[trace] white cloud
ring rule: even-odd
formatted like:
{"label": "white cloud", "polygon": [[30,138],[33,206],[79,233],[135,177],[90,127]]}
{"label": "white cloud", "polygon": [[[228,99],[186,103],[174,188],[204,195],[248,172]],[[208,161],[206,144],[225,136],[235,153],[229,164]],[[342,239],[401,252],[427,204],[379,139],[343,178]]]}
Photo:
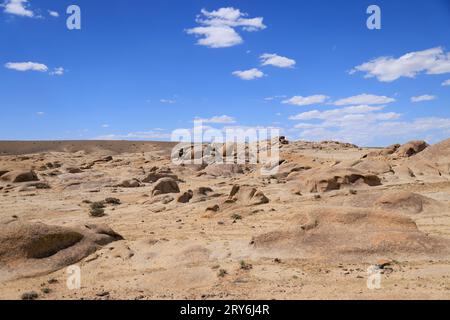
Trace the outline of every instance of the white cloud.
{"label": "white cloud", "polygon": [[235,29],[239,27],[246,31],[257,31],[266,28],[262,17],[252,18],[246,18],[248,15],[235,8],[228,7],[209,12],[204,9],[201,10],[201,14],[197,17],[196,21],[200,26],[186,30],[187,33],[196,35],[200,37],[197,44],[213,48],[219,48],[230,47],[242,43],[243,39]]}
{"label": "white cloud", "polygon": [[313,95],[305,97],[301,96],[295,96],[289,99],[282,101],[283,104],[287,104],[301,106],[305,106],[315,104],[319,104],[324,102],[330,97],[323,95]]}
{"label": "white cloud", "polygon": [[266,97],[265,96],[264,101],[266,101],[266,102],[275,100],[285,98],[287,97],[284,95],[276,95],[274,96]]}
{"label": "white cloud", "polygon": [[374,105],[387,104],[396,101],[395,99],[385,96],[380,96],[369,94],[362,94],[360,95],[354,96],[338,100],[333,103],[333,104],[337,106],[352,105],[362,105],[360,104],[369,105]]}
{"label": "white cloud", "polygon": [[450,79],[447,80],[442,83],[442,86],[450,86]]}
{"label": "white cloud", "polygon": [[270,65],[282,68],[291,68],[296,64],[296,60],[290,59],[286,57],[280,56],[276,54],[270,54],[266,53],[260,56],[261,62],[263,66]]}
{"label": "white cloud", "polygon": [[413,78],[418,74],[424,72],[427,74],[439,74],[450,73],[450,53],[445,53],[441,47],[437,47],[428,50],[412,52],[404,55],[399,58],[387,57],[380,57],[360,65],[351,70],[350,74],[357,72],[366,72],[365,78],[369,78],[376,77],[379,81],[386,82],[391,82],[402,77]]}
{"label": "white cloud", "polygon": [[157,130],[153,129],[154,130],[144,131],[132,132],[125,134],[112,134],[97,136],[91,140],[154,140],[169,140],[171,137],[171,133],[162,132],[161,130]]}
{"label": "white cloud", "polygon": [[253,68],[253,69],[242,71],[234,71],[232,74],[242,79],[243,80],[251,80],[263,77],[264,75],[264,73],[258,69],[257,68]]}
{"label": "white cloud", "polygon": [[162,98],[164,99],[160,99],[160,102],[166,104],[175,104],[176,102],[176,100],[170,99],[166,99]]}
{"label": "white cloud", "polygon": [[46,72],[48,71],[48,67],[44,64],[32,62],[9,62],[4,65],[8,69],[24,72],[25,71],[31,71]]}
{"label": "white cloud", "polygon": [[207,119],[201,118],[197,118],[194,120],[201,121],[204,123],[214,123],[219,124],[217,123],[225,124],[229,124],[234,123],[236,122],[234,118],[226,115],[221,115],[223,116],[215,116]]}
{"label": "white cloud", "polygon": [[48,10],[49,15],[53,17],[59,17],[59,13],[56,11]]}
{"label": "white cloud", "polygon": [[50,72],[50,75],[62,76],[63,75],[65,71],[63,67],[56,67],[58,68],[54,68],[52,72]]}
{"label": "white cloud", "polygon": [[450,119],[432,117],[409,120],[400,120],[403,115],[393,112],[384,112],[385,106],[376,106],[362,105],[360,106],[352,106],[324,111],[314,110],[306,112],[290,117],[291,120],[301,120],[289,131],[297,134],[296,139],[316,140],[333,140],[349,142],[364,145],[372,145],[380,141],[397,142],[404,142],[409,140],[422,138],[437,141],[447,138],[450,134]]}
{"label": "white cloud", "polygon": [[225,26],[221,27],[211,27],[198,27],[187,30],[188,34],[194,34],[204,36],[204,38],[199,39],[197,43],[200,45],[207,46],[213,48],[217,48],[230,47],[244,42],[240,36],[233,28]]}
{"label": "white cloud", "polygon": [[420,102],[427,101],[431,101],[436,99],[436,96],[430,95],[420,95],[422,96],[417,96],[411,97],[411,102],[415,103]]}
{"label": "white cloud", "polygon": [[39,116],[41,116],[45,114],[45,113],[41,111],[35,113]]}
{"label": "white cloud", "polygon": [[[348,119],[352,118],[347,115],[366,115],[375,111],[379,111],[384,109],[384,106],[375,106],[361,105],[359,106],[351,106],[349,107],[324,111],[314,110],[298,114],[289,118],[291,120],[308,120],[317,119],[333,121],[338,121],[342,119]],[[376,116],[379,117],[385,117],[386,113],[382,113],[378,114],[384,116]],[[394,116],[394,114],[389,114],[389,116]]]}
{"label": "white cloud", "polygon": [[431,140],[428,142],[437,142],[446,138],[450,133],[450,118],[439,118],[433,117],[423,118],[419,118],[408,121],[393,121],[387,120],[379,121],[371,117],[362,117],[356,121],[343,122],[332,124],[325,122],[318,124],[298,124],[294,130],[298,130],[299,134],[299,138],[310,140],[333,140],[344,141],[364,145],[373,145],[377,141],[385,139],[391,143],[392,141],[403,142],[410,140],[421,138]]}
{"label": "white cloud", "polygon": [[29,7],[28,2],[28,0],[8,0],[3,4],[4,10],[4,12],[7,13],[24,17],[34,17],[34,12],[27,7]]}
{"label": "white cloud", "polygon": [[102,124],[101,127],[104,128],[109,128],[109,124]]}

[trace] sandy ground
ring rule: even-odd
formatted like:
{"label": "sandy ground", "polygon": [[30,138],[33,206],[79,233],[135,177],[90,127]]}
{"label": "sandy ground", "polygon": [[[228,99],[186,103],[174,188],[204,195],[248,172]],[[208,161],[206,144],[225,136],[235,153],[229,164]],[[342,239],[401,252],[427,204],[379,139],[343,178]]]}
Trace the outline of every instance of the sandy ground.
{"label": "sandy ground", "polygon": [[[48,183],[50,189],[40,189],[21,183],[1,182],[0,187],[0,217],[4,224],[12,221],[41,222],[49,225],[74,226],[90,223],[106,224],[125,239],[110,243],[76,263],[81,269],[81,289],[68,290],[66,267],[54,272],[2,280],[0,284],[0,299],[20,299],[23,292],[36,291],[41,299],[450,299],[450,257],[445,250],[431,254],[397,250],[390,247],[372,254],[333,255],[334,246],[327,243],[323,249],[320,243],[313,242],[310,247],[320,252],[320,256],[311,256],[289,246],[257,249],[252,242],[254,237],[287,228],[296,216],[313,208],[358,208],[358,203],[376,194],[411,192],[431,199],[433,204],[414,214],[397,213],[414,222],[421,235],[438,239],[444,243],[450,239],[450,181],[446,175],[420,174],[406,178],[393,172],[377,173],[382,183],[376,186],[360,185],[343,186],[334,190],[312,192],[302,190],[296,194],[293,190],[296,181],[304,181],[304,177],[294,181],[284,177],[269,178],[259,175],[257,169],[251,168],[241,173],[218,172],[186,166],[176,166],[170,163],[170,150],[174,144],[133,142],[0,142],[0,170],[35,170],[40,180]],[[291,143],[282,148],[281,158],[290,164],[320,168],[358,161],[368,153],[382,149],[365,149],[342,145]],[[153,167],[170,167],[179,178],[180,193],[170,195],[175,199],[169,203],[153,202],[156,196],[152,195],[156,182],[142,183]],[[229,206],[223,204],[234,185],[248,185],[264,193],[269,201],[258,205],[236,203]],[[381,289],[367,288],[367,268],[378,263],[381,258],[390,263],[381,276]],[[101,201],[108,197],[120,198],[121,205],[106,206],[104,217],[91,217],[88,201]],[[200,187],[210,187],[214,192],[200,201],[177,203],[177,197],[187,190],[194,190]],[[120,186],[121,181],[134,178],[140,180],[140,187],[128,188]],[[413,158],[386,158],[392,166],[403,165]],[[68,173],[67,168],[86,168],[77,173]],[[221,208],[216,212],[206,210],[216,204]],[[111,154],[112,160],[95,162]]]}

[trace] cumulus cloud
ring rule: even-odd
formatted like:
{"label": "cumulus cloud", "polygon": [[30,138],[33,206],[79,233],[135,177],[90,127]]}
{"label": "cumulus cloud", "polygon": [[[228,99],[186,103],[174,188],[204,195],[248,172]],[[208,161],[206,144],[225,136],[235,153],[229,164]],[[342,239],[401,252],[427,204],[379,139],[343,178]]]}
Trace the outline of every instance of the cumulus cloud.
{"label": "cumulus cloud", "polygon": [[132,132],[125,134],[112,134],[97,136],[91,140],[169,140],[171,137],[171,133],[164,132],[158,129],[151,129],[153,130],[143,131]]}
{"label": "cumulus cloud", "polygon": [[262,78],[264,75],[264,73],[258,69],[256,68],[252,68],[254,69],[251,69],[243,71],[234,71],[232,74],[242,79],[243,80],[251,80],[259,78]]}
{"label": "cumulus cloud", "polygon": [[4,65],[8,69],[24,72],[25,71],[31,71],[46,72],[48,71],[48,67],[44,64],[33,62],[9,62]]}
{"label": "cumulus cloud", "polygon": [[260,57],[262,65],[265,66],[269,65],[281,68],[292,68],[296,63],[296,61],[292,59],[274,54],[270,54],[266,53],[260,56]]}
{"label": "cumulus cloud", "polygon": [[65,71],[63,67],[56,67],[58,68],[54,68],[52,72],[50,72],[50,75],[62,76],[63,75]]}
{"label": "cumulus cloud", "polygon": [[241,28],[246,31],[258,31],[266,28],[262,17],[252,18],[247,18],[247,14],[242,12],[238,9],[231,7],[226,7],[211,12],[204,9],[201,10],[201,14],[197,17],[196,21],[199,25],[199,26],[186,30],[187,33],[196,35],[200,37],[197,44],[213,48],[221,48],[234,46],[243,42],[242,38],[236,30],[237,28]]}
{"label": "cumulus cloud", "polygon": [[264,100],[265,101],[267,102],[279,99],[287,98],[286,97],[285,95],[276,95],[274,96],[265,97]]}
{"label": "cumulus cloud", "polygon": [[301,106],[305,106],[309,105],[316,104],[324,103],[329,97],[325,95],[314,95],[310,96],[305,96],[307,97],[299,96],[293,96],[292,98],[282,101],[283,104],[287,104]]}
{"label": "cumulus cloud", "polygon": [[31,10],[29,8],[28,0],[8,0],[2,5],[4,8],[4,12],[6,13],[24,17],[34,17],[34,12]]}
{"label": "cumulus cloud", "polygon": [[362,105],[360,104],[369,105],[374,105],[387,104],[395,101],[395,99],[385,96],[380,96],[369,94],[361,94],[359,95],[358,95],[342,99],[335,101],[333,104],[337,106],[352,105]]}
{"label": "cumulus cloud", "polygon": [[450,86],[450,79],[447,80],[442,83],[442,86]]}
{"label": "cumulus cloud", "polygon": [[164,99],[160,99],[160,102],[166,104],[175,104],[176,102],[177,101],[172,99],[168,99],[162,98]]}
{"label": "cumulus cloud", "polygon": [[48,10],[49,15],[53,17],[59,17],[59,13],[56,11]]}
{"label": "cumulus cloud", "polygon": [[385,140],[391,143],[394,138],[398,142],[404,142],[415,139],[428,137],[429,142],[436,142],[447,138],[450,133],[450,119],[433,117],[419,118],[408,121],[402,121],[398,120],[390,121],[388,120],[380,121],[371,117],[362,117],[357,121],[343,122],[332,124],[324,122],[319,124],[298,124],[294,130],[297,130],[299,138],[310,140],[332,140],[345,141],[361,145],[373,145],[375,141]]}
{"label": "cumulus cloud", "polygon": [[411,102],[415,103],[420,102],[427,101],[431,101],[436,99],[436,96],[430,95],[422,95],[420,96],[415,96],[411,97]]}
{"label": "cumulus cloud", "polygon": [[441,74],[450,73],[450,53],[445,53],[441,47],[437,47],[426,50],[407,53],[399,58],[387,57],[380,57],[355,67],[349,72],[352,74],[356,72],[365,72],[365,78],[370,78],[375,77],[382,82],[392,82],[402,77],[413,78],[420,73],[433,74]]}
{"label": "cumulus cloud", "polygon": [[450,133],[450,119],[433,117],[421,118],[410,120],[401,120],[402,114],[391,112],[384,112],[385,106],[374,106],[362,105],[360,106],[351,106],[343,108],[324,111],[314,110],[306,112],[290,117],[291,120],[302,121],[294,125],[290,132],[296,133],[297,138],[309,140],[333,140],[344,141],[364,145],[372,145],[376,142],[384,140],[391,142],[394,138],[399,142],[426,137],[434,141],[445,139]]}
{"label": "cumulus cloud", "polygon": [[[351,106],[349,107],[324,111],[314,110],[301,113],[296,115],[289,118],[291,120],[309,120],[316,119],[332,121],[339,121],[342,119],[346,120],[354,118],[347,115],[366,115],[375,111],[379,111],[384,109],[384,106],[375,106],[361,105],[359,106]],[[375,115],[379,118],[396,117],[398,116],[392,113],[380,113]]]}
{"label": "cumulus cloud", "polygon": [[226,115],[221,115],[223,116],[216,116],[209,118],[197,118],[194,120],[201,121],[204,123],[229,124],[234,123],[236,122],[234,118]]}

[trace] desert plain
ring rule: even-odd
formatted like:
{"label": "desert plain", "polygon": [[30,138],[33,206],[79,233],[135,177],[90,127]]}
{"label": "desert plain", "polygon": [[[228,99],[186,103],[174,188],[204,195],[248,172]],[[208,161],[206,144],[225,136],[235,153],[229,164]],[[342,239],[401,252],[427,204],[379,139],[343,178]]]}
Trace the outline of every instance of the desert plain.
{"label": "desert plain", "polygon": [[[380,148],[363,148],[352,144],[329,141],[320,142],[288,141],[281,137],[273,141],[279,150],[279,162],[270,164],[271,174],[261,174],[263,165],[247,163],[216,163],[211,155],[200,155],[205,159],[195,164],[174,164],[173,156],[190,157],[192,150],[189,146],[178,151],[172,142],[106,141],[0,141],[0,299],[351,299],[450,299],[450,139],[431,145],[422,140]],[[79,287],[71,288],[67,285],[70,265],[80,269]],[[235,159],[234,145],[215,145],[210,151]],[[381,277],[376,289],[367,285],[373,267]]]}

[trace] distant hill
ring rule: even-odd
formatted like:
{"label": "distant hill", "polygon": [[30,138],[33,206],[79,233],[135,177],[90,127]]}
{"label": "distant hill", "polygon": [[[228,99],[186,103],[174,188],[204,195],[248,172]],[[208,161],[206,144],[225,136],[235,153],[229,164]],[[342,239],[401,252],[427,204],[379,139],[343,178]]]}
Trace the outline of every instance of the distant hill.
{"label": "distant hill", "polygon": [[83,151],[87,153],[99,152],[111,154],[146,152],[158,150],[170,152],[171,150],[176,144],[175,142],[138,141],[99,141],[89,140],[85,141],[79,140],[75,141],[0,141],[0,155],[14,155],[29,154],[47,152],[74,152]]}

